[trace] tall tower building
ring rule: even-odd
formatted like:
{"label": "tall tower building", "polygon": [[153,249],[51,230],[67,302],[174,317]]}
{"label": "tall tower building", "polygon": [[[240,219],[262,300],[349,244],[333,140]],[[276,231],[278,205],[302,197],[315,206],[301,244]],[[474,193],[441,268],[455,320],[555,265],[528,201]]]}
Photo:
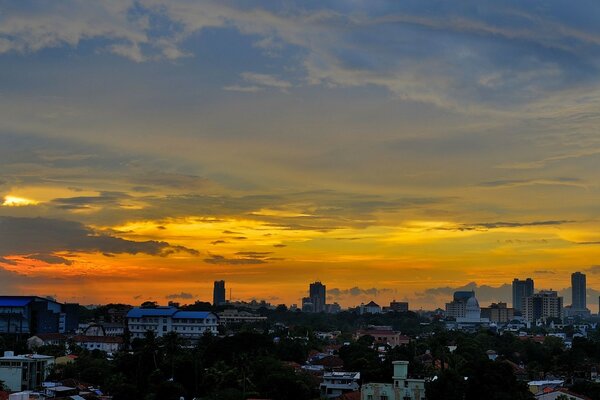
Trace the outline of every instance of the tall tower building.
{"label": "tall tower building", "polygon": [[312,301],[313,307],[314,312],[321,312],[325,311],[326,297],[326,286],[321,283],[322,282],[316,281],[318,282],[311,283],[309,287],[309,296]]}
{"label": "tall tower building", "polygon": [[523,312],[523,303],[524,299],[533,295],[534,293],[534,282],[530,277],[524,280],[520,280],[515,278],[512,283],[512,299],[513,307],[515,311]]}
{"label": "tall tower building", "polygon": [[214,281],[213,298],[213,305],[217,306],[226,304],[226,298],[225,283],[224,279],[219,281]]}
{"label": "tall tower building", "polygon": [[577,310],[586,310],[586,275],[580,272],[576,272],[571,275],[572,293],[572,309]]}
{"label": "tall tower building", "polygon": [[523,302],[523,315],[526,320],[533,323],[540,319],[555,318],[562,319],[563,315],[563,298],[558,296],[557,291],[545,290],[525,298]]}

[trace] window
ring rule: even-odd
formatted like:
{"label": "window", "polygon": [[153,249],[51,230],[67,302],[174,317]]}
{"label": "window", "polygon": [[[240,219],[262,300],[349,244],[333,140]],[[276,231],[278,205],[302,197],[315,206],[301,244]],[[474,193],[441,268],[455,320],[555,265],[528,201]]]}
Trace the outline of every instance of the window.
{"label": "window", "polygon": [[371,394],[367,395],[367,400],[373,400],[373,395],[369,395]]}
{"label": "window", "polygon": [[380,396],[380,400],[389,400],[389,396],[388,398],[387,394],[383,394]]}

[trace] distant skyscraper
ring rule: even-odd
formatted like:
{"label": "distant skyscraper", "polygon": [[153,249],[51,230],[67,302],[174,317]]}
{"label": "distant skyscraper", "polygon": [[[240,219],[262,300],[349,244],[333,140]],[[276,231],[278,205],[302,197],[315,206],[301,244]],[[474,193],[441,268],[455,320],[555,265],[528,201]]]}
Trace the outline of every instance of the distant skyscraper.
{"label": "distant skyscraper", "polygon": [[526,320],[530,322],[535,322],[540,319],[553,318],[563,319],[563,298],[558,296],[557,291],[548,290],[546,291],[540,291],[540,292],[524,298],[523,305],[523,315]]}
{"label": "distant skyscraper", "polygon": [[586,275],[580,272],[576,272],[571,275],[572,293],[572,309],[577,310],[586,310]]}
{"label": "distant skyscraper", "polygon": [[219,281],[215,281],[214,283],[213,296],[213,305],[217,306],[226,304],[226,302],[225,281],[221,280]]}
{"label": "distant skyscraper", "polygon": [[322,282],[316,281],[318,282],[311,283],[309,287],[309,296],[312,301],[313,307],[314,312],[321,312],[325,311],[326,299],[326,286],[321,283]]}
{"label": "distant skyscraper", "polygon": [[523,300],[528,297],[532,296],[534,293],[534,282],[530,277],[524,280],[520,280],[515,278],[512,283],[512,295],[513,309],[516,311],[523,312]]}

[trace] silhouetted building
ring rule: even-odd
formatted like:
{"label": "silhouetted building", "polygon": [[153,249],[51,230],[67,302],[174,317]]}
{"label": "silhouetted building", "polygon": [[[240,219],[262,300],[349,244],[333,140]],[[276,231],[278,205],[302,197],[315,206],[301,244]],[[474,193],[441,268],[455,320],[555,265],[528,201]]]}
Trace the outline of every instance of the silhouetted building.
{"label": "silhouetted building", "polygon": [[456,291],[453,296],[453,300],[446,304],[446,316],[456,318],[464,318],[466,315],[466,309],[467,301],[471,298],[475,296],[475,291]]}
{"label": "silhouetted building", "polygon": [[576,272],[571,275],[572,295],[572,309],[577,310],[586,310],[586,275],[580,272]]}
{"label": "silhouetted building", "polygon": [[78,327],[78,304],[62,304],[50,299],[34,296],[0,296],[0,333],[23,333],[27,334],[46,333],[68,333],[75,332]]}
{"label": "silhouetted building", "polygon": [[498,303],[493,303],[488,307],[481,309],[481,317],[486,318],[495,323],[503,323],[510,322],[514,317],[514,308],[508,308],[506,303],[502,302]]}
{"label": "silhouetted building", "polygon": [[389,310],[391,311],[398,312],[408,312],[409,310],[409,306],[408,302],[400,302],[393,300],[395,301],[390,302]]}
{"label": "silhouetted building", "polygon": [[311,283],[309,287],[309,296],[313,305],[313,312],[321,312],[325,311],[326,299],[326,286],[321,283],[322,282],[316,281],[318,282]]}
{"label": "silhouetted building", "polygon": [[534,293],[534,282],[530,277],[524,280],[520,280],[515,278],[512,283],[512,295],[513,309],[518,312],[523,312],[523,303],[524,299],[533,295]]}
{"label": "silhouetted building", "polygon": [[533,323],[539,320],[544,320],[548,318],[555,318],[562,319],[563,315],[563,298],[558,296],[556,291],[548,290],[550,291],[542,291],[525,298],[523,302],[523,315],[526,320]]}
{"label": "silhouetted building", "polygon": [[213,298],[213,305],[217,306],[226,304],[226,294],[225,283],[224,279],[219,281],[214,281]]}

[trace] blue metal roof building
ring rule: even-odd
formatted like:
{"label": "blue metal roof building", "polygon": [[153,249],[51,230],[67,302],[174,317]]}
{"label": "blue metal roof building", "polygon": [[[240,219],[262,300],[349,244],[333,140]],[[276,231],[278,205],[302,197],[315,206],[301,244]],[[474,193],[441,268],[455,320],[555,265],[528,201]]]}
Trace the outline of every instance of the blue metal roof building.
{"label": "blue metal roof building", "polygon": [[73,331],[77,328],[78,322],[78,305],[74,304],[62,304],[50,299],[36,296],[0,296],[0,333],[32,334],[39,333],[64,333]]}
{"label": "blue metal roof building", "polygon": [[183,311],[173,307],[155,307],[151,308],[137,307],[130,310],[127,315],[128,327],[132,338],[141,338],[145,336],[148,331],[152,331],[159,337],[169,332],[174,332],[184,338],[191,340],[197,340],[207,332],[214,334],[218,334],[218,316],[212,312],[200,311]]}

